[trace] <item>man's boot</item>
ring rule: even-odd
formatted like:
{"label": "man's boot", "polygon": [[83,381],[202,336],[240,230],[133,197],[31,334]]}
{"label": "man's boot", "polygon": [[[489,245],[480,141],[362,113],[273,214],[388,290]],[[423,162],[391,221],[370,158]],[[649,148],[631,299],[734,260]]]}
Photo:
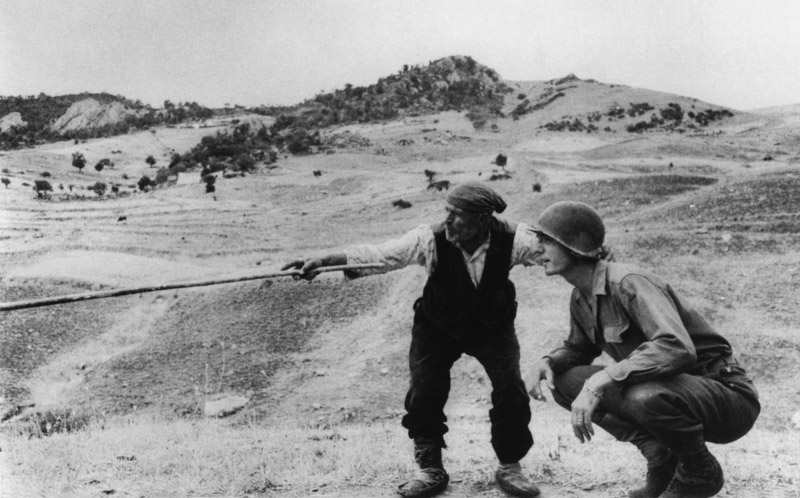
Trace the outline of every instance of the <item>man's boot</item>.
{"label": "man's boot", "polygon": [[521,465],[518,463],[500,464],[495,475],[497,481],[500,487],[507,493],[514,496],[523,497],[533,497],[539,495],[540,491],[537,486],[530,481],[522,472]]}
{"label": "man's boot", "polygon": [[415,449],[414,456],[419,469],[412,479],[397,488],[397,492],[405,498],[422,498],[435,496],[445,490],[449,482],[449,477],[443,466],[441,453],[442,445],[434,439],[418,437],[414,439]]}
{"label": "man's boot", "polygon": [[672,480],[678,463],[678,459],[670,450],[654,439],[649,442],[638,447],[647,461],[647,470],[645,486],[631,490],[628,494],[629,498],[657,498],[665,491]]}
{"label": "man's boot", "polygon": [[658,498],[708,498],[717,494],[723,486],[724,482],[723,472],[717,460],[704,445],[701,450],[690,454],[678,454],[679,463],[674,477],[666,489]]}

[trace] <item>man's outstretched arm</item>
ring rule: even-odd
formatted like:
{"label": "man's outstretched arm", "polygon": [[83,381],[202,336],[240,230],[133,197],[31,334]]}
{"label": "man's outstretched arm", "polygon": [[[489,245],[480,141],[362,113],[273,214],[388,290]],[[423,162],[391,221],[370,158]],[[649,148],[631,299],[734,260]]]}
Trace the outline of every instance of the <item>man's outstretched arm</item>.
{"label": "man's outstretched arm", "polygon": [[333,253],[320,257],[294,260],[288,263],[281,268],[282,271],[293,269],[298,269],[303,273],[297,277],[307,280],[312,280],[317,276],[317,272],[314,272],[315,269],[328,266],[337,266],[347,264],[347,256],[343,253]]}

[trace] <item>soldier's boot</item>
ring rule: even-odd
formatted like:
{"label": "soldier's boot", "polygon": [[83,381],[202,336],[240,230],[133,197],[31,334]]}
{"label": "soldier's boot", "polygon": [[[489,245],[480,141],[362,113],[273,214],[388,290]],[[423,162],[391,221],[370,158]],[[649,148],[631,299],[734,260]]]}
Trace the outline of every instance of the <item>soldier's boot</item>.
{"label": "soldier's boot", "polygon": [[500,464],[495,474],[496,479],[501,489],[512,496],[523,497],[534,497],[539,495],[540,491],[537,486],[528,479],[523,472],[519,463]]}
{"label": "soldier's boot", "polygon": [[675,475],[665,491],[658,498],[708,498],[717,494],[723,486],[724,482],[723,472],[719,463],[704,444],[702,450],[689,454],[678,454],[679,463]]}
{"label": "soldier's boot", "polygon": [[425,498],[434,496],[445,490],[449,482],[449,477],[442,464],[442,445],[434,439],[419,437],[413,439],[415,447],[414,456],[419,469],[413,477],[407,482],[402,484],[397,488],[397,492],[404,498]]}
{"label": "soldier's boot", "polygon": [[628,494],[628,498],[657,498],[666,490],[674,475],[678,464],[678,458],[667,448],[655,440],[651,441],[639,447],[641,452],[647,461],[647,471],[645,485],[636,489],[630,490]]}
{"label": "soldier's boot", "polygon": [[621,418],[611,413],[606,412],[597,418],[596,423],[613,436],[619,441],[628,442],[636,446],[645,458],[647,462],[647,472],[645,486],[631,490],[628,494],[629,498],[657,498],[667,488],[673,477],[678,462],[676,457],[671,454],[670,450],[656,439],[647,431],[636,423]]}

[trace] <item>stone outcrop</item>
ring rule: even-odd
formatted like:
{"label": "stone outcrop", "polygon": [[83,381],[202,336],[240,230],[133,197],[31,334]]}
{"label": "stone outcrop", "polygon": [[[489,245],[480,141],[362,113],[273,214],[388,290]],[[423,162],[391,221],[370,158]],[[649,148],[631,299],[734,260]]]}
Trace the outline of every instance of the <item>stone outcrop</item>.
{"label": "stone outcrop", "polygon": [[5,132],[14,127],[23,127],[28,124],[22,118],[20,112],[12,112],[0,118],[0,132]]}
{"label": "stone outcrop", "polygon": [[116,124],[123,121],[127,116],[134,116],[138,113],[118,102],[113,102],[106,104],[102,104],[93,98],[89,98],[75,103],[70,106],[66,113],[56,120],[51,127],[52,131],[59,133],[87,129],[99,128],[104,126]]}

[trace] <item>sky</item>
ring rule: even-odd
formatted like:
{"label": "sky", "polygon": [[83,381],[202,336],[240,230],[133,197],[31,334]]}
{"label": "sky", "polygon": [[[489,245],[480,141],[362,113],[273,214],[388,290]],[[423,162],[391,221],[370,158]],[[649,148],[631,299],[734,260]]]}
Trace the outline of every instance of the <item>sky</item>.
{"label": "sky", "polygon": [[423,65],[449,55],[467,55],[498,72],[505,81],[542,81],[574,74],[581,78],[677,94],[740,110],[800,104],[800,3],[796,0],[353,0],[0,0],[0,96],[108,92],[160,108],[164,102],[196,102],[207,107],[275,105],[290,105],[349,84],[363,87],[402,69],[403,65]]}

